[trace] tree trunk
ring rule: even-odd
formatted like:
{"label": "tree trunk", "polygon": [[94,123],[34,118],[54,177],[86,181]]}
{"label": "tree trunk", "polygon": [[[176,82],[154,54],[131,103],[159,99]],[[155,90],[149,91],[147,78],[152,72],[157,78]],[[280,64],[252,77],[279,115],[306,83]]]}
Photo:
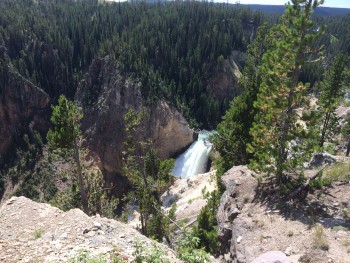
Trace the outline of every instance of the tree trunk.
{"label": "tree trunk", "polygon": [[347,145],[346,155],[348,158],[350,151],[350,140],[349,138]]}
{"label": "tree trunk", "polygon": [[82,204],[83,208],[83,211],[87,214],[89,214],[88,201],[87,195],[85,190],[82,172],[80,160],[79,151],[77,141],[77,139],[75,139],[74,142],[74,156],[77,167],[78,173],[78,180],[81,197]]}
{"label": "tree trunk", "polygon": [[322,129],[321,136],[319,144],[320,147],[324,147],[323,146],[325,140],[326,134],[326,132],[328,128],[329,121],[331,116],[330,117],[330,113],[329,110],[326,114]]}

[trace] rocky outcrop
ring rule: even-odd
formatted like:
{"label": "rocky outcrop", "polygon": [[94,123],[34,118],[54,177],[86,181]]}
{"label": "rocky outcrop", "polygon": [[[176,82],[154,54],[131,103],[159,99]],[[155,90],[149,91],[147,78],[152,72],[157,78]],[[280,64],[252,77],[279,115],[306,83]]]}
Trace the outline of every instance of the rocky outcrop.
{"label": "rocky outcrop", "polygon": [[187,122],[181,114],[175,109],[171,107],[165,102],[161,101],[154,107],[150,108],[150,117],[148,123],[149,130],[150,134],[149,135],[155,143],[155,147],[157,148],[159,157],[162,159],[173,157],[181,152],[190,144],[194,141],[196,134],[189,127]]}
{"label": "rocky outcrop", "polygon": [[336,162],[344,162],[348,159],[344,156],[342,156],[332,155],[327,152],[317,152],[319,153],[314,153],[309,162],[310,163],[305,164],[305,166],[306,168],[311,169],[320,167],[324,165],[330,165]]}
{"label": "rocky outcrop", "polygon": [[49,122],[48,119],[49,114],[48,114],[50,98],[44,91],[20,75],[11,64],[6,52],[6,48],[4,46],[0,46],[0,139],[0,156],[6,155],[16,137],[22,132],[26,132],[35,130],[40,131],[46,131]]}
{"label": "rocky outcrop", "polygon": [[[118,221],[101,217],[98,215],[91,218],[78,209],[73,209],[67,212],[64,212],[47,204],[34,202],[24,197],[13,197],[0,208],[0,261],[8,263],[33,262],[67,262],[80,255],[85,252],[92,256],[100,256],[110,260],[106,261],[110,263],[113,256],[131,262],[134,258],[133,253],[136,247],[136,242],[139,241],[143,247],[152,247],[152,243],[157,244],[159,249],[163,250],[166,258],[171,262],[180,262],[176,258],[174,252],[165,246],[152,241],[129,226]],[[118,259],[114,258],[118,263]]]}
{"label": "rocky outcrop", "polygon": [[208,82],[207,88],[207,92],[215,99],[219,101],[227,100],[229,103],[233,98],[241,93],[241,91],[238,86],[238,81],[241,75],[242,66],[247,58],[243,52],[234,51],[226,60],[222,61],[222,63],[217,66],[216,71],[212,78]]}
{"label": "rocky outcrop", "polygon": [[195,221],[202,207],[206,205],[207,201],[204,195],[203,196],[203,191],[210,193],[216,189],[216,184],[214,179],[216,170],[210,172],[196,175],[186,179],[177,178],[171,187],[161,196],[161,200],[165,209],[169,208],[175,203],[177,207],[176,214],[176,219],[181,220],[187,218]]}
{"label": "rocky outcrop", "polygon": [[150,106],[146,106],[142,98],[140,89],[142,84],[131,80],[120,69],[118,64],[108,56],[104,58],[94,60],[84,78],[80,83],[76,95],[76,99],[83,109],[84,117],[82,121],[82,127],[88,148],[92,151],[99,166],[103,172],[108,186],[114,185],[115,194],[121,194],[126,190],[127,184],[126,180],[121,174],[121,158],[122,144],[125,137],[123,116],[131,107],[137,111],[141,109],[147,113],[142,120],[142,134],[137,134],[135,140],[140,140],[147,137],[152,139],[158,151],[159,157],[163,159],[173,156],[188,146],[193,141],[194,133],[189,127],[186,121],[178,111],[170,106],[165,101],[160,101]]}
{"label": "rocky outcrop", "polygon": [[[247,262],[243,253],[244,249],[240,244],[244,230],[245,229],[250,227],[246,220],[241,220],[240,215],[244,203],[250,201],[250,197],[254,197],[254,193],[257,183],[253,175],[252,171],[245,166],[235,166],[225,173],[221,178],[225,191],[220,200],[220,204],[217,215],[218,227],[218,234],[221,246],[221,253],[228,263],[235,259],[239,262],[243,263]],[[243,181],[246,186],[242,189],[238,188],[237,185],[241,185]]]}
{"label": "rocky outcrop", "polygon": [[[227,171],[222,177],[222,182],[225,188],[225,192],[221,198],[217,216],[219,236],[221,245],[221,262],[249,263],[256,262],[307,262],[311,263],[344,262],[350,262],[348,248],[342,245],[348,236],[344,230],[350,228],[350,222],[348,217],[350,184],[342,181],[333,181],[330,187],[312,191],[304,199],[292,200],[285,197],[289,196],[281,193],[269,179],[265,178],[258,182],[256,176],[245,166],[236,166]],[[312,173],[313,174],[320,169],[316,168]],[[306,177],[310,176],[305,172]]]}

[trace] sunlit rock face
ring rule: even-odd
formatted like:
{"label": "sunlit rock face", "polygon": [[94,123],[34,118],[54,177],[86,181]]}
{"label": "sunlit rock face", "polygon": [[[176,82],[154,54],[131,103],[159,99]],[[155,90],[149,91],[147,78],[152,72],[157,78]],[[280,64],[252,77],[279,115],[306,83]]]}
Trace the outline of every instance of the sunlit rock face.
{"label": "sunlit rock face", "polygon": [[84,116],[82,120],[82,130],[84,131],[85,145],[89,148],[97,163],[105,175],[107,185],[113,186],[117,195],[126,191],[128,186],[126,179],[122,175],[122,160],[121,156],[123,143],[125,136],[124,128],[125,124],[123,117],[128,110],[132,108],[138,111],[142,110],[146,113],[141,123],[141,129],[135,136],[135,140],[139,141],[145,138],[151,138],[160,158],[163,159],[174,156],[192,143],[194,139],[194,132],[189,127],[186,121],[178,111],[163,101],[159,101],[151,105],[146,105],[141,95],[141,88],[142,84],[131,80],[118,68],[118,63],[108,57],[100,59],[95,59],[80,84],[75,98],[78,103],[83,109]]}

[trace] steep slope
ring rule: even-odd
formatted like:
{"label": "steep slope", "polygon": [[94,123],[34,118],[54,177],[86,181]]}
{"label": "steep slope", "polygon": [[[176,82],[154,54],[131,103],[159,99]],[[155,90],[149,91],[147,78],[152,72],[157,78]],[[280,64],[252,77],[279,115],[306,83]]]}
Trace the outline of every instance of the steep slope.
{"label": "steep slope", "polygon": [[[0,236],[0,261],[8,263],[15,262],[65,262],[82,254],[84,250],[93,256],[102,255],[106,258],[117,257],[129,261],[134,259],[133,253],[136,248],[136,243],[138,239],[142,245],[150,247],[153,241],[140,234],[139,232],[127,225],[114,220],[99,217],[98,215],[94,217],[89,217],[80,210],[76,209],[64,212],[47,204],[34,202],[24,197],[13,197],[0,208],[0,223],[1,227]],[[163,250],[170,262],[180,262],[176,258],[174,252],[163,245],[157,244]]]}
{"label": "steep slope", "polygon": [[5,47],[0,45],[0,139],[0,156],[5,156],[7,153],[16,137],[23,131],[31,131],[36,130],[44,132],[48,126],[48,112],[50,99],[47,93],[24,78],[17,72],[11,64]]}

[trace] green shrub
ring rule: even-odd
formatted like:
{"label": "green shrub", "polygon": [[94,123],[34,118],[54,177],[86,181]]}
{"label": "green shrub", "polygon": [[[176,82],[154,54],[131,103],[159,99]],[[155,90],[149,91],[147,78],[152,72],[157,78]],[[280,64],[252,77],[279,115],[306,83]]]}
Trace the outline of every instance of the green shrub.
{"label": "green shrub", "polygon": [[214,191],[207,195],[207,205],[202,208],[197,218],[197,222],[198,222],[197,226],[193,227],[193,235],[199,239],[197,248],[203,248],[211,254],[217,254],[219,247],[219,242],[217,232],[217,223],[216,216],[218,209],[220,198],[218,191]]}
{"label": "green shrub", "polygon": [[125,263],[128,261],[118,256],[120,255],[114,255],[112,251],[111,253],[113,254],[109,256],[109,260],[107,260],[107,256],[103,255],[94,256],[90,255],[90,253],[85,251],[81,251],[80,253],[73,258],[69,259],[68,262],[71,263],[116,263]]}
{"label": "green shrub", "polygon": [[152,242],[152,246],[147,246],[140,241],[141,240],[136,240],[135,245],[136,243],[136,248],[132,255],[134,256],[134,258],[133,262],[136,263],[146,263],[144,262],[151,263],[170,263],[169,259],[165,256],[167,255],[163,248],[158,244],[156,242]]}
{"label": "green shrub", "polygon": [[40,229],[35,229],[34,234],[33,232],[33,236],[35,240],[41,238],[44,232],[43,230],[39,228]]}
{"label": "green shrub", "polygon": [[177,250],[179,253],[179,259],[183,260],[184,262],[193,263],[201,263],[208,262],[209,260],[209,254],[206,253],[204,249],[198,249],[198,248],[200,244],[200,239],[194,235],[193,231],[188,231],[190,232],[185,232],[183,236],[180,240],[179,243],[179,247],[178,245]]}

